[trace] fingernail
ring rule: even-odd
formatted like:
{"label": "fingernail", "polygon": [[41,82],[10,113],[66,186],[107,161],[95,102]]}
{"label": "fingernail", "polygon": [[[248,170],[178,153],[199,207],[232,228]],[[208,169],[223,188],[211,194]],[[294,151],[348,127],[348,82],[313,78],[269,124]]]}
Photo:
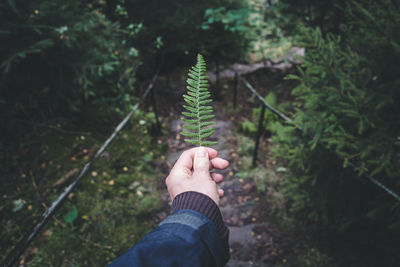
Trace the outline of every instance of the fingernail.
{"label": "fingernail", "polygon": [[198,157],[202,157],[202,158],[206,157],[207,153],[207,152],[206,148],[202,147],[199,147],[196,152],[196,156]]}

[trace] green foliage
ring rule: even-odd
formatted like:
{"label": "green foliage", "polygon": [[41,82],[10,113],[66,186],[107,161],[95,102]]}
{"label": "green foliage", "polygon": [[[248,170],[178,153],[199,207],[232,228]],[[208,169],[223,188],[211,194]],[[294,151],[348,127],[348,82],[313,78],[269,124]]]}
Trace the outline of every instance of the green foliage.
{"label": "green foliage", "polygon": [[[29,266],[84,266],[104,266],[123,253],[138,241],[156,225],[154,214],[160,210],[160,199],[157,188],[158,178],[162,175],[157,170],[158,163],[156,159],[163,158],[165,144],[148,134],[154,122],[154,114],[141,111],[135,114],[131,122],[133,126],[121,132],[94,165],[75,190],[57,212],[54,219],[50,219],[43,232],[43,238],[37,238],[31,246],[38,249],[29,259]],[[26,153],[18,162],[19,170],[17,174],[10,173],[13,179],[11,183],[4,183],[0,189],[2,200],[0,207],[1,215],[0,224],[2,225],[0,246],[2,249],[1,262],[10,250],[32,226],[32,222],[44,211],[41,201],[49,205],[71,180],[73,176],[61,186],[54,186],[65,174],[74,169],[79,169],[87,162],[108,135],[95,131],[77,136],[56,131],[44,130],[32,139],[29,145],[25,144],[23,149]],[[42,166],[37,168],[31,162],[33,157],[37,157]],[[36,181],[37,189],[32,187],[32,179]],[[19,197],[17,202],[14,196],[17,191]],[[43,197],[39,200],[38,191]],[[111,129],[112,125],[105,127]]]}
{"label": "green foliage", "polygon": [[221,23],[224,25],[224,29],[233,32],[239,32],[243,33],[252,29],[249,24],[249,19],[252,12],[255,12],[249,8],[244,8],[233,10],[229,10],[225,7],[220,7],[215,9],[210,8],[205,10],[205,17],[206,21],[203,22],[202,27],[203,30],[209,30],[214,23]]}
{"label": "green foliage", "polygon": [[[282,8],[282,4],[276,2],[273,6],[266,7],[265,1],[259,0],[252,1],[243,1],[243,5],[235,8],[229,8],[225,6],[220,6],[217,8],[209,8],[205,10],[204,19],[202,25],[202,29],[208,32],[219,31],[223,29],[239,36],[233,40],[239,47],[241,41],[243,48],[248,43],[246,51],[251,52],[246,55],[246,59],[255,61],[280,58],[288,51],[291,46],[291,38],[284,35],[281,25],[285,18],[290,20],[287,15],[283,16],[281,12]],[[218,58],[238,60],[238,55],[220,48],[216,51],[212,48],[208,48],[207,51],[211,51],[212,58]]]}
{"label": "green foliage", "polygon": [[[146,192],[143,197],[135,196],[132,192],[130,197],[124,197],[116,196],[112,199],[105,194],[97,193],[90,196],[87,194],[79,195],[76,200],[79,201],[80,215],[75,221],[75,227],[63,227],[59,225],[54,225],[51,229],[51,234],[47,239],[45,243],[41,244],[37,253],[30,264],[32,266],[56,265],[73,263],[73,266],[104,266],[109,263],[129,249],[132,245],[136,243],[156,225],[147,216],[159,208],[159,204],[157,199]],[[122,188],[118,186],[116,190]]]}
{"label": "green foliage", "polygon": [[293,22],[293,16],[283,10],[286,6],[279,1],[274,1],[273,5],[267,5],[263,0],[253,0],[253,8],[254,12],[251,16],[251,29],[247,33],[252,41],[252,52],[251,56],[252,60],[266,60],[270,59],[275,60],[280,60],[288,52],[292,45],[293,36],[287,34],[286,26],[289,22]]}
{"label": "green foliage", "polygon": [[187,90],[188,88],[187,94],[182,96],[188,105],[182,106],[188,111],[181,114],[187,117],[182,119],[184,123],[184,129],[181,133],[182,135],[191,138],[184,140],[188,143],[203,146],[210,146],[218,143],[214,141],[208,141],[208,138],[215,132],[214,128],[208,126],[214,125],[216,121],[209,121],[215,117],[213,113],[213,106],[207,105],[213,101],[210,98],[211,95],[208,90],[208,78],[206,75],[206,63],[202,55],[198,54],[196,65],[189,70],[187,84],[188,82]]}
{"label": "green foliage", "polygon": [[[354,53],[350,47],[342,46],[340,38],[328,34],[324,40],[319,30],[307,32],[308,53],[303,64],[300,76],[289,76],[288,78],[300,80],[300,84],[293,92],[302,102],[298,105],[303,109],[296,114],[295,119],[303,128],[306,134],[311,134],[315,137],[309,144],[314,148],[319,141],[337,153],[346,160],[352,160],[359,167],[357,173],[361,174],[365,172],[393,177],[399,174],[396,151],[396,141],[398,133],[396,131],[398,108],[394,100],[399,99],[398,91],[392,86],[400,81],[393,74],[395,69],[382,69],[373,63],[383,64],[382,58],[371,55]],[[399,57],[396,47],[392,46],[391,56]],[[381,53],[378,46],[371,44],[376,48],[375,53]]]}
{"label": "green foliage", "polygon": [[[257,107],[259,108],[253,108],[252,111],[252,120],[245,119],[241,126],[241,130],[245,133],[249,134],[253,134],[257,132],[257,128],[260,115],[261,111],[261,107]],[[270,129],[272,124],[277,121],[279,120],[275,114],[270,111],[271,110],[266,109],[265,111],[263,123],[263,127],[267,129]],[[284,105],[286,104],[282,104],[278,105],[277,102],[276,96],[273,92],[269,92],[265,98],[264,98],[267,103],[274,107],[278,108],[278,110],[283,110]]]}
{"label": "green foliage", "polygon": [[[114,113],[115,106],[124,111],[132,105],[135,79],[134,74],[139,63],[137,51],[127,43],[136,33],[139,27],[132,24],[125,27],[106,16],[105,6],[79,1],[41,1],[35,0],[28,3],[17,1],[0,1],[0,105],[1,121],[4,130],[0,131],[0,143],[4,150],[0,150],[0,157],[6,160],[5,166],[11,166],[10,157],[5,155],[8,151],[12,152],[26,133],[32,132],[33,125],[50,124],[53,119],[61,117],[70,121],[77,120],[83,121],[83,114],[95,109]],[[2,163],[0,169],[4,168]]]}
{"label": "green foliage", "polygon": [[[135,44],[145,57],[157,58],[156,63],[163,62],[164,69],[169,71],[172,67],[189,64],[192,58],[202,51],[208,51],[204,55],[214,59],[222,61],[229,60],[236,60],[244,57],[250,44],[245,32],[235,31],[230,30],[243,25],[242,20],[239,22],[234,22],[232,17],[245,19],[247,18],[235,13],[248,7],[247,1],[235,0],[223,0],[193,1],[179,0],[171,2],[167,1],[151,0],[132,0],[125,3],[129,16],[130,21],[136,23],[143,23],[144,30],[135,38]],[[221,15],[227,12],[232,16],[229,25],[234,26],[229,28],[225,28],[223,23],[217,21],[207,24],[209,20],[208,13],[212,10],[220,9],[224,10]],[[163,46],[157,48],[157,38],[161,38]],[[209,27],[202,28],[206,23]],[[146,61],[146,65],[151,63]]]}
{"label": "green foliage", "polygon": [[[331,32],[339,33],[341,24],[345,22],[345,13],[346,5],[353,0],[338,0],[326,1],[304,0],[293,1],[287,0],[279,0],[278,5],[281,10],[282,14],[285,14],[287,20],[281,21],[286,29],[293,32],[295,35],[300,25],[304,25],[314,27],[319,26],[324,33]],[[358,2],[363,2],[368,3],[369,1],[358,0]]]}
{"label": "green foliage", "polygon": [[[2,94],[7,104],[16,103],[19,108],[28,111],[46,101],[50,109],[56,111],[58,107],[68,107],[77,111],[82,103],[95,95],[99,101],[102,97],[110,96],[110,85],[115,86],[118,81],[118,73],[122,66],[122,59],[135,60],[128,53],[129,47],[124,47],[119,44],[125,33],[119,24],[111,21],[102,13],[101,9],[93,9],[77,1],[64,2],[54,1],[30,1],[28,5],[11,5],[7,1],[1,3],[2,17],[2,40],[12,40],[13,43],[7,42],[2,42],[0,59],[3,75]],[[35,103],[26,103],[28,98]],[[117,89],[111,89],[115,94]],[[26,74],[21,77],[20,72]]]}
{"label": "green foliage", "polygon": [[[371,174],[396,192],[400,192],[400,184],[398,180],[400,169],[399,116],[400,112],[399,69],[400,51],[398,47],[400,36],[397,25],[400,18],[397,7],[390,1],[384,1],[368,6],[363,5],[361,0],[347,5],[346,13],[343,14],[347,22],[340,25],[342,31],[340,36],[329,33],[323,34],[320,29],[306,28],[302,33],[302,44],[306,49],[306,54],[297,75],[291,75],[286,78],[298,80],[299,84],[292,92],[296,98],[294,118],[294,123],[302,127],[305,135],[301,136],[294,128],[275,123],[270,126],[274,142],[280,145],[275,151],[275,155],[287,160],[292,173],[288,174],[282,185],[293,211],[307,216],[306,219],[320,229],[325,229],[325,234],[334,233],[345,233],[350,236],[355,236],[364,230],[363,235],[370,235],[388,251],[394,249],[388,237],[398,234],[398,221],[400,217],[400,205],[381,189],[357,177],[362,174]],[[353,162],[357,168],[355,174],[350,168],[346,168],[349,161]],[[381,229],[372,233],[367,229]]]}
{"label": "green foliage", "polygon": [[77,219],[78,215],[78,209],[76,207],[72,207],[69,211],[64,217],[64,221],[70,225],[72,228],[73,226],[73,224],[76,219]]}
{"label": "green foliage", "polygon": [[241,126],[241,131],[245,132],[243,133],[248,133],[252,134],[257,132],[257,126],[255,122],[251,121],[246,118],[242,123]]}

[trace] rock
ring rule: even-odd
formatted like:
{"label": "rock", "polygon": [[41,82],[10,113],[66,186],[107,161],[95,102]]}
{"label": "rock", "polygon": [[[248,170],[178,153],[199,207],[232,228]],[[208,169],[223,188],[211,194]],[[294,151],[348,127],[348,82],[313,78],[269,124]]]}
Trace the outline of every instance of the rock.
{"label": "rock", "polygon": [[227,225],[232,226],[242,226],[246,221],[250,221],[256,204],[254,203],[245,203],[243,204],[234,206],[230,206],[222,207],[221,210],[222,215]]}
{"label": "rock", "polygon": [[254,261],[260,257],[257,252],[273,243],[269,237],[266,233],[259,233],[261,227],[265,228],[269,225],[265,223],[261,223],[259,224],[248,224],[241,227],[229,227],[230,232],[229,243],[230,246],[234,255],[233,259],[239,259],[245,261]]}
{"label": "rock", "polygon": [[227,264],[226,267],[246,267],[250,266],[257,267],[272,267],[273,265],[265,263],[260,262],[248,261],[244,261],[232,259],[230,259]]}
{"label": "rock", "polygon": [[269,224],[263,223],[261,224],[248,224],[241,227],[229,227],[230,232],[229,241],[230,246],[232,246],[236,244],[240,244],[243,247],[248,247],[256,243],[256,237],[254,232],[254,228],[257,227],[262,226],[266,226]]}

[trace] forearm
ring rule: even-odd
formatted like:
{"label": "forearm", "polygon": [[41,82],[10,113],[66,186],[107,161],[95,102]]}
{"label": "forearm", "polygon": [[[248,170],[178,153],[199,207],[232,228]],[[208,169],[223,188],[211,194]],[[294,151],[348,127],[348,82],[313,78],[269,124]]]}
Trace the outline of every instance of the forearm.
{"label": "forearm", "polygon": [[207,196],[197,192],[184,192],[176,197],[173,202],[172,209],[172,214],[162,221],[156,229],[145,237],[136,245],[110,265],[111,267],[124,266],[224,266],[229,259],[229,247],[228,243],[229,231],[223,222],[220,211],[215,202]]}
{"label": "forearm", "polygon": [[222,242],[228,246],[229,232],[228,228],[226,227],[221,214],[220,210],[213,200],[207,196],[201,193],[192,191],[187,191],[176,196],[172,203],[171,214],[179,210],[189,209],[198,212],[209,219],[212,222],[216,229],[217,234],[221,238]]}
{"label": "forearm", "polygon": [[140,242],[110,265],[114,267],[119,266],[220,266],[226,265],[230,255],[228,239],[229,239],[229,231],[223,222],[221,213],[218,207],[220,198],[224,194],[223,190],[216,187],[223,179],[222,174],[210,173],[209,169],[225,169],[230,164],[225,160],[217,157],[217,151],[211,148],[198,147],[188,150],[182,153],[166,179],[167,188],[173,202],[172,207],[172,214],[162,221],[156,229],[144,237]]}

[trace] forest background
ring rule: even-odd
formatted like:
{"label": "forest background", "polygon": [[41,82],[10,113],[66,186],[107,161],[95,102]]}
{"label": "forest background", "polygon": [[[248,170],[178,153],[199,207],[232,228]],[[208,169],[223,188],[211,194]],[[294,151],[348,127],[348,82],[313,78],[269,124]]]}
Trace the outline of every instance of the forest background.
{"label": "forest background", "polygon": [[[400,192],[400,77],[400,3],[396,0],[293,1],[283,0],[213,0],[203,1],[111,0],[77,1],[46,0],[18,1],[9,0],[0,2],[0,118],[1,122],[0,141],[1,216],[0,261],[6,256],[82,165],[87,162],[120,119],[138,102],[146,84],[156,72],[160,71],[160,79],[167,84],[172,71],[191,65],[197,53],[201,52],[214,68],[237,62],[248,63],[278,58],[293,46],[305,47],[305,55],[298,66],[285,77],[296,82],[288,97],[281,101],[270,94],[266,99],[275,102],[303,131],[300,135],[295,127],[280,122],[271,115],[266,116],[266,133],[274,142],[273,156],[285,164],[288,169],[278,187],[285,199],[285,211],[302,224],[317,245],[332,258],[339,257],[334,248],[342,246],[349,264],[358,265],[358,256],[351,257],[352,250],[362,251],[353,255],[369,255],[374,249],[372,266],[378,262],[387,267],[395,263],[400,250],[400,201],[360,176],[364,174],[372,175],[395,192]],[[156,192],[157,160],[162,161],[167,144],[155,131],[156,120],[154,111],[148,106],[135,113],[130,125],[99,160],[96,167],[67,200],[43,233],[28,250],[20,263],[35,266],[94,266],[105,265],[132,245],[156,225],[154,216],[162,205]],[[241,129],[251,137],[257,122],[250,117]],[[306,259],[298,265],[316,267]],[[164,94],[175,94],[166,88]]]}

